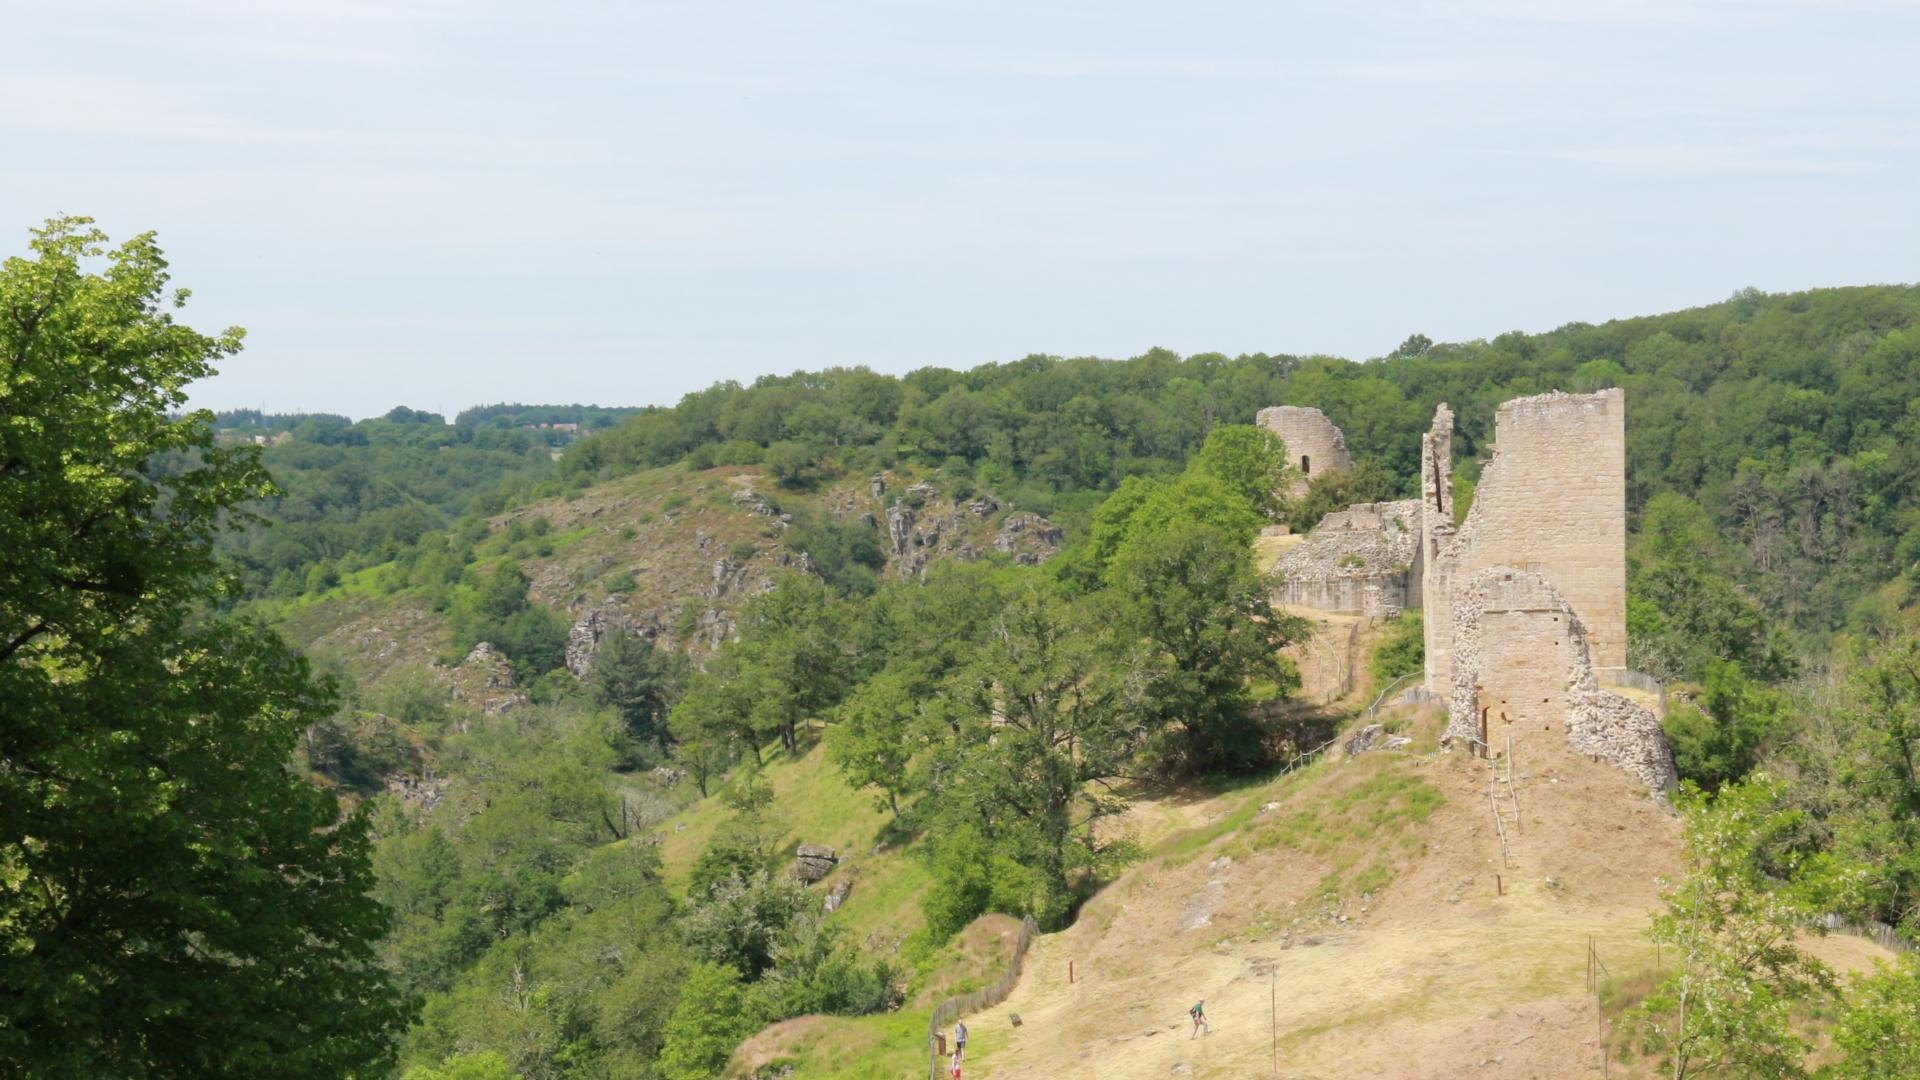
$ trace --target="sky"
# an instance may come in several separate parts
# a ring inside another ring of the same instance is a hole
[[[196,405],[376,415],[399,403],[444,412],[497,401],[665,404],[714,381],[848,364],[892,372],[1013,360],[1028,354],[1131,356],[1158,345],[1172,350],[1381,356],[1413,332],[1456,341],[1713,303],[1746,286],[1768,290],[1920,280],[1920,0],[1355,0],[805,3],[360,0],[0,0],[0,255],[23,253],[28,227],[56,213],[92,215],[116,238],[157,230],[196,327],[245,326],[249,347],[194,390]]]

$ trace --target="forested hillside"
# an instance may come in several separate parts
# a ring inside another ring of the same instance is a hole
[[[442,809],[393,816],[381,847],[385,895],[403,916],[391,963],[429,1003],[408,1055],[415,1063],[492,1047],[527,1077],[659,1065],[665,1076],[704,1076],[751,1027],[802,1011],[871,1011],[939,969],[940,943],[979,912],[1033,913],[1054,926],[1130,856],[1093,827],[1125,804],[1098,794],[1117,777],[1231,775],[1269,760],[1308,733],[1266,718],[1294,677],[1260,660],[1301,630],[1255,602],[1244,551],[1254,529],[1276,519],[1301,528],[1348,502],[1410,494],[1420,434],[1443,399],[1460,415],[1458,491],[1469,495],[1498,401],[1548,390],[1628,389],[1634,664],[1699,693],[1668,719],[1683,774],[1710,787],[1735,783],[1765,762],[1806,777],[1822,830],[1886,804],[1835,795],[1833,768],[1800,752],[1802,673],[1849,669],[1852,646],[1902,626],[1919,551],[1920,289],[1874,287],[1772,297],[1748,293],[1708,309],[1461,344],[1410,341],[1381,360],[1150,353],[1125,361],[1043,359],[901,377],[843,369],[716,386],[577,441],[559,459],[489,432],[415,434],[396,418],[361,423],[367,445],[309,459],[272,447],[290,491],[367,490],[368,514],[335,500],[338,523],[290,521],[247,536],[241,558],[276,569],[253,577],[262,612],[300,625],[349,608],[375,624],[398,603],[444,633],[441,664],[483,639],[504,651],[525,691],[510,723],[467,715],[427,673],[369,684],[309,758],[342,783],[396,769],[433,776]],[[875,964],[872,921],[864,949],[804,911],[776,869],[804,835],[776,824],[787,810],[757,776],[822,755],[881,801],[884,829],[914,857],[869,868],[913,907],[864,908],[919,976]],[[565,624],[591,605],[632,603],[668,586],[632,556],[694,543],[734,565],[765,566],[767,592],[727,616],[737,639],[720,646],[656,617],[645,637],[617,630],[584,683],[563,670]],[[924,585],[901,582],[879,511],[914,483],[913,506],[983,503],[1051,515],[1076,543],[1041,570],[930,567]],[[1284,461],[1244,424],[1270,403],[1315,404],[1343,427],[1360,468],[1322,481],[1292,504],[1268,497]],[[567,884],[618,849],[625,879],[658,882],[620,901],[657,914],[625,925],[651,959],[590,977],[553,966],[599,924],[602,905]],[[963,720],[1005,709],[981,693],[1033,681],[1032,758],[1008,761],[1002,778],[954,764],[977,753]],[[704,847],[650,870],[633,839],[706,794],[730,805]],[[353,486],[354,466],[412,438],[498,472],[461,499],[452,477],[386,458],[393,484]],[[489,1002],[531,972],[570,1003],[556,1013],[520,1014],[512,1041]],[[979,620],[1012,611],[1048,650],[995,656]],[[602,1028],[612,980],[636,979],[660,994],[625,1026]],[[799,519],[772,525],[729,496],[745,485]],[[1898,920],[1909,888],[1891,880],[1870,912]],[[641,776],[662,763],[689,777],[664,791]],[[869,502],[865,478],[884,472],[894,494]],[[1029,780],[1058,766],[1061,786],[1051,797]],[[1198,623],[1220,632],[1195,642],[1180,631]],[[1134,716],[1124,733],[1097,718]],[[699,926],[697,942],[663,928]],[[390,502],[405,483],[412,511]]]
[[[1458,458],[1483,456],[1496,404],[1521,394],[1622,386],[1629,394],[1629,506],[1638,515],[1659,492],[1677,492],[1705,510],[1741,577],[1772,613],[1818,639],[1854,619],[1869,627],[1902,598],[1873,592],[1920,559],[1920,289],[1873,287],[1772,295],[1747,291],[1722,304],[1681,312],[1459,344],[1435,344],[1416,334],[1388,357],[1362,363],[1323,357],[1150,353],[1125,361],[1037,357],[960,372],[928,368],[899,378],[849,368],[760,378],[751,387],[724,383],[688,396],[673,408],[647,411],[568,447],[556,475],[543,474],[536,461],[478,455],[527,454],[526,442],[488,442],[479,426],[435,430],[424,445],[464,448],[477,464],[423,467],[424,455],[375,467],[381,456],[300,458],[277,447],[267,459],[296,504],[275,515],[294,522],[375,519],[338,543],[284,541],[248,561],[265,577],[304,573],[297,547],[313,562],[413,540],[422,522],[399,513],[401,502],[484,515],[528,497],[681,461],[695,468],[757,463],[785,487],[805,489],[831,474],[861,475],[903,462],[1083,528],[1100,499],[1125,477],[1172,475],[1216,424],[1250,424],[1257,409],[1282,402],[1319,406],[1343,429],[1358,462],[1378,468],[1346,482],[1356,498],[1383,492],[1411,495],[1421,433],[1441,400],[1459,416]],[[402,424],[372,420],[356,426],[369,448],[407,444]],[[501,489],[488,467],[515,480]]]

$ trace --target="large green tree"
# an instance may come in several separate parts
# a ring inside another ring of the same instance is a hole
[[[1132,672],[1143,681],[1138,706],[1154,736],[1149,745],[1148,764],[1155,769],[1195,771],[1221,767],[1246,768],[1264,758],[1263,729],[1254,712],[1256,692],[1271,698],[1298,688],[1300,677],[1279,651],[1310,634],[1306,621],[1271,606],[1268,587],[1255,572],[1246,542],[1204,523],[1177,523],[1135,538],[1122,548],[1115,559],[1114,626],[1128,636],[1133,653]]]
[[[1010,570],[994,582],[998,611],[975,644],[974,656],[952,672],[937,691],[943,701],[944,730],[925,767],[928,789],[937,793],[937,834],[973,830],[1030,875],[1028,892],[1013,906],[1055,924],[1070,910],[1075,890],[1111,863],[1096,823],[1122,807],[1110,791],[1111,782],[1127,773],[1142,734],[1142,717],[1133,700],[1140,688],[1117,661],[1100,609],[1061,598],[1044,574]]]
[[[0,1073],[17,1076],[351,1076],[384,1072],[403,1013],[372,955],[386,918],[372,898],[365,822],[285,768],[302,728],[324,715],[327,701],[302,664],[269,632],[207,613],[221,587],[212,540],[235,506],[272,490],[251,451],[214,446],[206,412],[181,414],[186,386],[240,347],[240,330],[205,336],[173,320],[186,290],[167,291],[167,265],[151,234],[114,246],[87,219],[65,218],[34,231],[30,254],[0,265],[0,733]]]

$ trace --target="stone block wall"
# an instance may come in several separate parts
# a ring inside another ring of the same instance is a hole
[[[1580,395],[1553,393],[1509,401],[1499,408],[1493,457],[1485,465],[1467,518],[1457,531],[1439,521],[1422,536],[1430,545],[1425,591],[1430,623],[1445,627],[1456,622],[1447,610],[1464,582],[1485,566],[1512,567],[1539,574],[1564,596],[1585,627],[1594,666],[1623,669],[1626,662],[1625,597],[1625,482],[1624,391],[1615,389]],[[1423,450],[1423,499],[1450,502],[1450,414],[1442,405]],[[1435,641],[1429,630],[1428,688],[1439,690],[1449,682],[1449,643]]]
[[[1256,420],[1258,425],[1278,435],[1287,448],[1289,462],[1298,472],[1282,493],[1290,498],[1303,494],[1312,479],[1326,472],[1350,469],[1352,462],[1344,442],[1344,434],[1317,408],[1293,406],[1276,406],[1259,411]]]

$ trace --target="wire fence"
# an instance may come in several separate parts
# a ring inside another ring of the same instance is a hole
[[[1403,675],[1393,681],[1378,694],[1366,711],[1370,721],[1375,717],[1382,704],[1392,692],[1413,679],[1423,677],[1425,672],[1415,671]]]
[[[1019,980],[1022,971],[1024,958],[1039,929],[1031,915],[1024,917],[1017,935],[1009,967],[999,980],[985,988],[946,999],[936,1005],[930,1017],[927,1032],[930,1080],[940,1080],[939,1032],[952,1021],[962,1016],[995,1006],[1006,1000]]]

